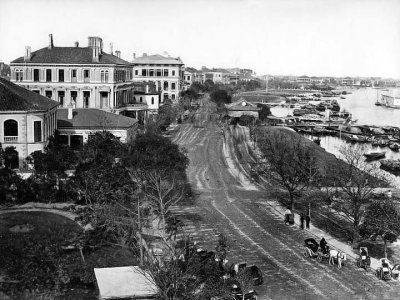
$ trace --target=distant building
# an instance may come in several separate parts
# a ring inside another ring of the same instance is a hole
[[[148,55],[144,52],[142,57],[135,58],[132,63],[133,67],[133,81],[151,81],[156,84],[156,88],[161,94],[161,100],[163,103],[165,99],[177,100],[180,92],[183,86],[184,76],[184,65],[180,58],[166,57],[158,54],[154,55]]]
[[[349,77],[346,77],[341,80],[341,85],[346,86],[350,86],[354,85],[355,81],[355,80]]]
[[[311,82],[311,78],[307,76],[301,76],[296,78],[296,82],[302,84],[310,84]]]
[[[256,119],[260,118],[259,117],[259,111],[262,109],[257,107],[258,106],[247,101],[243,98],[242,98],[237,101],[230,104],[225,104],[225,108],[226,107],[228,112],[228,116],[232,118],[238,118],[244,115],[252,116]]]
[[[49,137],[52,136],[57,128],[57,107],[59,103],[17,85],[5,79],[0,78],[0,142],[3,148],[10,147],[15,147],[14,156],[10,159],[12,168],[23,168],[25,160],[33,151],[42,151],[47,144]]]

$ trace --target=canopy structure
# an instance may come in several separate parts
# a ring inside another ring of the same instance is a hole
[[[124,266],[126,267],[102,268],[94,268],[94,270],[100,295],[99,299],[125,299],[123,298],[132,299],[155,299],[157,294],[157,288],[148,273],[142,270],[137,266]]]

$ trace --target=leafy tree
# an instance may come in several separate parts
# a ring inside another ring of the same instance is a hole
[[[289,134],[277,130],[269,132],[259,128],[256,132],[256,138],[263,156],[264,162],[259,164],[258,169],[258,173],[268,177],[273,181],[277,183],[288,191],[290,199],[290,205],[292,210],[294,209],[295,197],[315,183],[319,176],[319,172],[316,157],[311,147],[302,142],[301,137],[296,134]]]
[[[223,90],[219,89],[214,91],[210,94],[210,96],[211,100],[217,104],[219,106],[223,106],[221,105],[225,104],[231,103],[231,97],[226,90]]]
[[[171,173],[177,172],[183,175],[189,162],[185,152],[180,150],[179,146],[173,143],[167,138],[160,135],[149,132],[150,133],[138,134],[136,138],[130,147],[129,154],[124,159],[124,165],[130,168],[144,170],[167,170]]]
[[[261,121],[265,121],[269,115],[271,115],[270,107],[267,105],[261,104],[257,104],[258,107],[262,109],[259,112],[259,118]]]
[[[215,90],[215,84],[211,79],[207,79],[204,83],[205,91],[207,92],[211,92]]]
[[[371,238],[375,239],[377,236],[381,236],[384,242],[384,251],[386,259],[387,257],[387,243],[396,241],[400,233],[400,214],[397,212],[395,203],[389,199],[384,200],[380,200],[379,202],[376,201],[370,204],[366,210],[363,224],[360,227],[360,234],[364,237]]]
[[[344,217],[352,224],[353,230],[353,246],[356,246],[360,238],[359,231],[359,227],[365,214],[365,207],[370,204],[374,189],[383,186],[387,184],[385,177],[377,164],[365,162],[363,155],[366,151],[365,146],[361,145],[345,146],[339,149],[340,156],[344,160],[345,164],[338,164],[334,167],[331,167],[326,171],[328,182],[332,182],[336,191],[340,194],[340,197],[332,197],[330,206],[333,214],[337,213]]]
[[[54,175],[58,176],[65,177],[65,171],[69,169],[73,169],[76,165],[78,159],[74,151],[67,145],[62,144],[57,142],[57,138],[54,137],[50,137],[48,145],[45,147],[44,151],[35,151],[28,158],[28,162],[30,159],[33,163],[36,174],[45,175]]]

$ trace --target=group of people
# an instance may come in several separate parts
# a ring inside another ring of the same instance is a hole
[[[303,229],[305,225],[307,230],[308,229],[310,228],[311,217],[309,213],[306,214],[302,213],[300,215],[300,228]],[[293,225],[294,223],[294,215],[290,209],[289,207],[288,207],[285,212],[285,219],[284,217],[285,224],[288,224]]]

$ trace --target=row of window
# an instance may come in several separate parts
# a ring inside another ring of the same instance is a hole
[[[7,142],[17,142],[18,140],[18,123],[16,120],[10,119],[5,121],[4,122],[4,141]],[[35,121],[33,122],[34,134],[34,142],[41,142],[42,140],[42,122],[40,121]]]
[[[15,81],[24,81],[24,69],[15,69]],[[100,70],[101,78],[101,83],[109,83],[109,70]],[[53,82],[53,74],[52,69],[45,69],[45,82]],[[40,69],[33,69],[33,82],[40,82]],[[58,69],[58,82],[65,82],[65,69]],[[90,70],[86,69],[83,72],[83,81],[87,83],[91,82],[90,81]],[[129,75],[124,75],[119,71],[117,71],[117,75],[115,77],[117,81],[126,81]],[[71,82],[77,82],[77,69],[71,69]],[[125,70],[121,72],[127,73]]]
[[[169,75],[169,70],[167,69],[141,69],[141,76],[156,77],[168,77]],[[176,75],[176,71],[174,70],[171,71],[171,76],[175,76]],[[139,76],[139,70],[135,70],[135,76]]]

